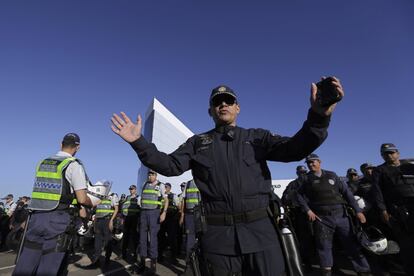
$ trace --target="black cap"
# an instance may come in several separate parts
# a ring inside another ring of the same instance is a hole
[[[210,96],[210,100],[209,101],[211,105],[212,103],[213,98],[219,95],[225,94],[229,95],[233,97],[237,100],[237,97],[234,91],[229,87],[225,85],[221,85],[213,89]]]
[[[320,159],[318,155],[313,153],[309,155],[306,157],[306,162],[316,160],[320,161]]]
[[[9,198],[13,199],[14,198],[13,194],[9,194],[5,197],[1,199],[5,200],[6,199],[11,199]]]
[[[157,172],[151,169],[148,171],[148,174],[157,174]]]
[[[349,168],[347,171],[347,175],[349,175],[353,174],[358,175],[358,173],[356,169],[354,168]]]
[[[390,152],[398,152],[398,149],[394,144],[390,143],[385,143],[381,145],[381,153]]]
[[[65,145],[78,145],[80,144],[80,140],[79,136],[75,133],[67,133],[63,138],[62,143]]]
[[[128,188],[131,189],[136,189],[136,185],[132,185]]]
[[[298,172],[302,172],[305,171],[306,173],[307,170],[305,166],[301,165],[300,165],[296,167],[296,171]]]
[[[167,182],[166,184],[165,182],[165,186],[171,187],[171,184]]]
[[[365,163],[361,164],[360,169],[362,173],[365,169],[371,168],[375,168],[375,166],[370,163]]]

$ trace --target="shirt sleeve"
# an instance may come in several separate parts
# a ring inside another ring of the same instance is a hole
[[[66,170],[65,176],[68,181],[73,189],[75,191],[85,189],[87,189],[87,181],[85,172],[83,166],[81,165],[77,162],[71,162],[68,166]]]
[[[307,118],[302,127],[293,137],[283,137],[279,135],[272,134],[269,132],[264,133],[262,140],[263,145],[266,149],[266,160],[286,162],[298,161],[304,158],[318,148],[326,138],[328,134],[327,130],[330,120],[330,116],[322,116],[310,109]]]
[[[119,200],[118,196],[112,196],[111,203],[112,206],[118,206],[119,204]]]
[[[131,146],[137,154],[142,163],[147,167],[152,169],[165,176],[175,176],[180,175],[186,171],[190,169],[190,162],[192,158],[193,154],[193,145],[195,136],[190,138],[176,150],[170,154],[159,151],[153,143],[149,143],[142,135],[140,138],[130,144]]]
[[[307,199],[305,194],[305,190],[304,185],[305,187],[306,183],[303,183],[298,189],[296,194],[295,197],[295,198],[297,202],[300,206],[303,212],[306,213],[310,210],[310,208],[307,202]]]
[[[372,181],[372,188],[371,194],[373,197],[375,203],[378,208],[378,209],[382,211],[387,210],[383,195],[380,186],[381,172],[379,168],[375,168],[373,172]]]
[[[358,213],[358,212],[362,212],[361,208],[358,205],[351,190],[347,184],[345,183],[336,175],[335,177],[336,179],[336,183],[338,183],[339,187],[339,191],[340,191],[344,198],[353,209]]]

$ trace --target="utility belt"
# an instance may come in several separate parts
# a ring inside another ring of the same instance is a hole
[[[186,214],[194,214],[194,209],[185,209],[184,212]]]
[[[336,209],[327,210],[323,209],[314,209],[314,210],[317,215],[326,216],[343,215],[344,213],[344,209],[342,208],[338,208]]]
[[[268,217],[267,207],[254,210],[239,213],[227,214],[221,214],[207,215],[205,216],[207,224],[210,225],[216,225],[229,226],[234,225],[240,223],[248,223]]]

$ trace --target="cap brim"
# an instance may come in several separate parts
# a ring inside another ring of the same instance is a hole
[[[224,95],[225,94],[230,96],[237,100],[237,97],[233,94],[229,92],[225,91],[223,92],[219,92],[215,94],[210,98],[210,102],[212,102],[212,100],[216,97],[220,95]]]

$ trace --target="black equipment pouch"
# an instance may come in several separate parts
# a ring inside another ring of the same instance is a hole
[[[392,205],[392,207],[390,211],[392,216],[396,219],[397,222],[404,231],[408,233],[414,233],[414,215],[409,208],[408,208],[404,205]]]
[[[270,196],[268,211],[269,216],[279,238],[280,244],[283,252],[285,263],[286,271],[286,275],[291,276],[303,276],[304,274],[302,267],[302,263],[299,251],[297,240],[294,234],[293,228],[289,225],[290,221],[288,217],[284,213],[284,218],[280,218],[280,211],[281,201],[273,192]]]
[[[202,204],[200,204],[196,206],[195,205],[193,215],[194,213],[195,231],[196,235],[200,235],[206,232],[207,230],[207,226],[206,219],[203,207],[202,208]]]

